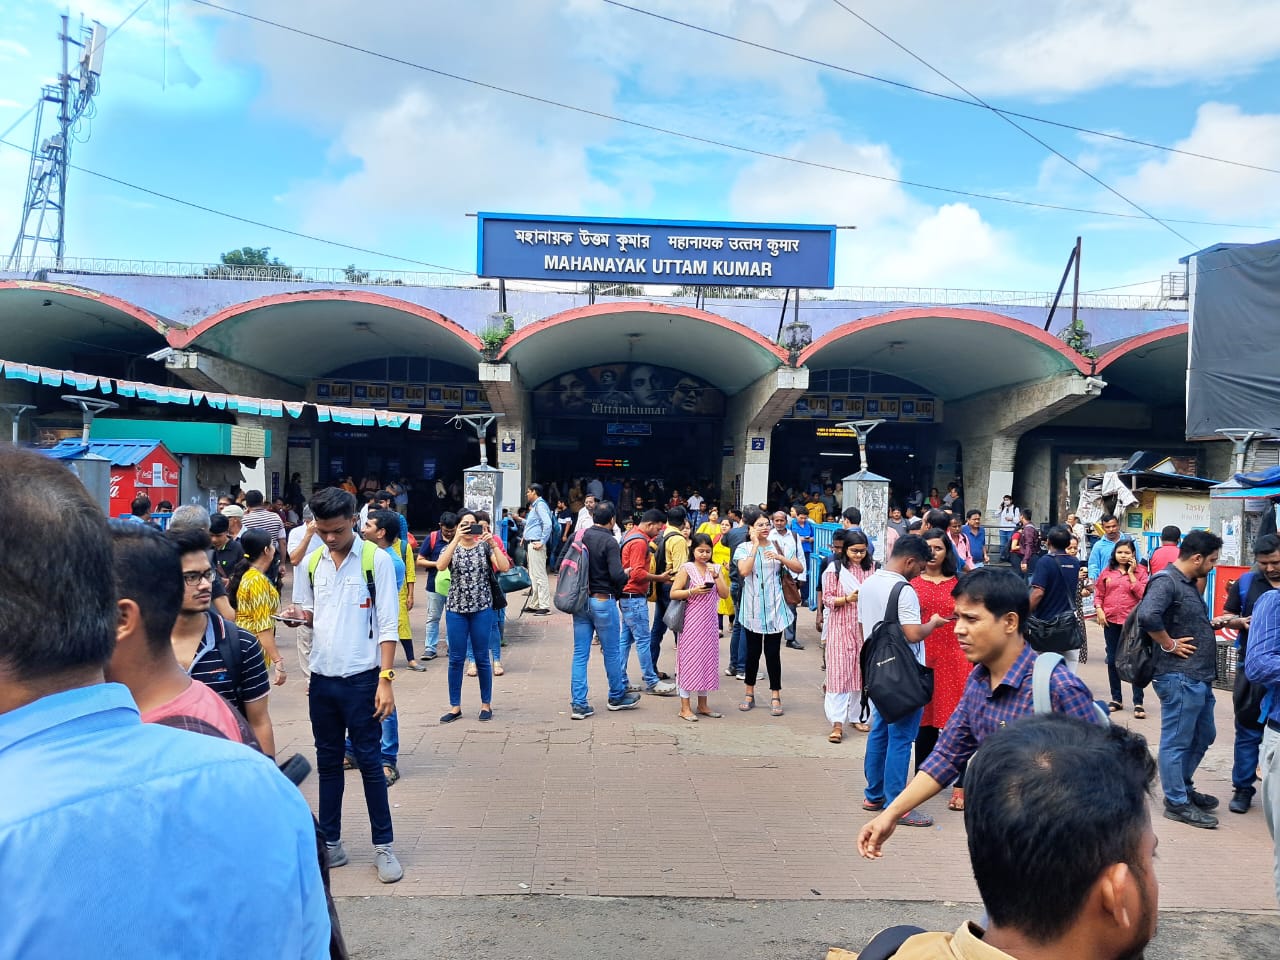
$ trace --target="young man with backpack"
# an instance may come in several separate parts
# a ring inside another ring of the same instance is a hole
[[[652,558],[650,571],[658,575],[667,574],[671,579],[688,558],[688,542],[680,530],[688,517],[684,506],[674,506],[666,511],[666,526],[654,540],[651,546]],[[650,652],[654,668],[658,669],[662,641],[667,628],[663,618],[670,603],[670,578],[666,581],[658,580],[653,584],[654,613],[650,638]],[[658,675],[663,679],[667,679],[660,670]]]
[[[621,545],[621,562],[628,579],[619,602],[621,621],[621,655],[624,681],[629,691],[634,692],[627,676],[627,666],[633,646],[638,659],[643,686],[649,693],[660,696],[673,696],[677,688],[675,683],[661,680],[652,661],[650,646],[651,625],[649,621],[647,597],[652,583],[670,583],[670,574],[654,574],[649,567],[650,543],[666,523],[665,513],[657,509],[649,509],[642,514],[636,527],[624,536]]]
[[[878,858],[902,817],[937,794],[957,777],[961,764],[969,759],[988,736],[1001,728],[1035,713],[1035,653],[1022,636],[1029,614],[1029,594],[1021,576],[998,567],[983,567],[963,575],[953,592],[955,600],[955,636],[967,660],[974,665],[960,702],[940,735],[935,748],[920,766],[916,776],[879,816],[864,826],[858,837],[858,853],[869,859]],[[1099,717],[1089,687],[1060,660],[1049,675],[1049,703],[1052,711],[1096,723]],[[967,809],[977,804],[970,792],[970,773],[966,773]],[[860,608],[866,596],[866,584],[860,594]]]
[[[381,721],[395,710],[393,662],[398,641],[398,602],[394,563],[387,553],[357,539],[353,526],[356,510],[355,498],[342,489],[328,488],[317,493],[310,502],[322,546],[304,561],[308,576],[298,576],[293,585],[293,604],[282,613],[285,619],[305,622],[313,627],[309,711],[315,741],[319,791],[319,818],[333,868],[349,862],[341,841],[344,741],[348,732],[363,781],[379,880],[387,884],[401,880],[404,872],[391,848],[393,828],[380,752]]]
[[[424,598],[426,606],[426,622],[423,660],[430,661],[438,656],[437,650],[440,634],[440,622],[444,611],[445,595],[436,591],[436,579],[438,571],[438,560],[442,551],[453,539],[458,521],[457,513],[446,511],[439,516],[439,530],[433,531],[425,537],[418,551],[416,566],[426,572],[426,580],[424,588]]]
[[[216,575],[209,557],[210,536],[198,527],[180,526],[169,530],[166,535],[179,550],[184,587],[180,610],[171,632],[170,643],[178,662],[192,679],[202,681],[245,717],[267,756],[275,755],[274,734],[268,708],[269,680],[261,647],[256,637],[210,608],[214,582]]]
[[[1240,665],[1246,660],[1253,609],[1257,601],[1265,594],[1280,587],[1280,538],[1275,534],[1263,534],[1254,543],[1255,562],[1251,570],[1230,585],[1223,609],[1230,617],[1223,626],[1238,631],[1237,669],[1233,692],[1235,720],[1234,759],[1232,777],[1233,795],[1228,807],[1232,813],[1242,814],[1249,810],[1255,793],[1261,743],[1265,726],[1261,718],[1261,709],[1265,688],[1249,681]]]

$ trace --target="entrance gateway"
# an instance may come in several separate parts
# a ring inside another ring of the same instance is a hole
[[[508,490],[522,491],[530,481],[555,482],[564,491],[574,478],[597,476],[631,480],[633,486],[657,480],[669,492],[692,484],[720,491],[724,501],[763,500],[768,486],[769,438],[779,400],[800,399],[808,372],[796,368],[797,351],[780,348],[782,311],[778,337],[772,340],[743,325],[700,311],[634,301],[598,307],[596,313],[549,319],[538,325],[538,336],[525,337],[517,330],[495,359],[512,367],[500,377],[529,395],[529,402],[508,410],[502,428],[512,444],[500,459]],[[721,286],[785,288],[799,303],[799,289],[834,286],[835,227],[791,224],[568,218],[480,212],[477,273],[480,277],[585,283],[597,288],[619,283],[633,296],[636,286],[653,286],[655,294],[670,298],[672,289]],[[541,327],[565,326],[549,338]]]

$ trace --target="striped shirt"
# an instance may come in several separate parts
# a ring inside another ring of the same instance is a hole
[[[1033,671],[1036,653],[1026,644],[1001,682],[992,690],[990,672],[984,664],[977,664],[971,672],[960,701],[941,734],[934,749],[918,769],[941,784],[951,783],[958,775],[961,764],[970,758],[985,739],[998,729],[1017,719],[1034,715]],[[1053,711],[1096,723],[1096,714],[1091,691],[1084,681],[1072,674],[1066,663],[1062,662],[1055,667],[1050,677],[1050,700]]]
[[[781,582],[781,561],[764,559],[765,549],[750,542],[739,544],[733,554],[733,565],[755,553],[755,565],[751,574],[743,578],[743,586],[738,615],[745,629],[759,634],[778,633],[791,624],[793,616],[783,597]],[[796,546],[791,540],[770,542],[770,549],[790,559],[796,556]]]
[[[193,679],[202,681],[236,708],[267,696],[270,686],[262,649],[256,637],[242,630],[237,630],[241,651],[241,670],[238,684],[233,686],[227,675],[227,666],[216,643],[212,618],[217,613],[208,613],[204,639],[187,672]]]

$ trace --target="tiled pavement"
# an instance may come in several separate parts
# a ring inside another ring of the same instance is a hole
[[[626,896],[977,901],[968,867],[962,816],[945,809],[946,792],[924,808],[938,821],[932,829],[899,828],[878,863],[856,857],[854,839],[869,815],[861,811],[863,737],[855,734],[831,746],[822,709],[820,656],[809,613],[801,613],[803,651],[783,649],[785,717],[736,710],[742,684],[726,677],[711,704],[726,716],[693,724],[678,720],[678,700],[645,696],[636,711],[607,712],[603,663],[594,647],[589,673],[596,716],[584,721],[570,721],[568,694],[571,645],[569,617],[554,611],[551,616],[509,620],[502,678],[495,678],[494,720],[478,722],[478,689],[473,678],[464,681],[464,720],[442,727],[437,718],[447,707],[446,658],[443,654],[423,674],[402,670],[395,683],[400,719],[402,779],[390,790],[398,854],[407,872],[403,882],[385,887],[375,879],[359,776],[348,773],[343,828],[352,863],[332,874],[335,896],[510,894],[530,893]],[[1197,786],[1224,799],[1219,830],[1203,831],[1165,821],[1153,805],[1160,848],[1161,907],[1204,910],[1274,910],[1270,842],[1259,810],[1242,817],[1224,811],[1230,788],[1232,729],[1228,694],[1218,694],[1218,741],[1207,756]],[[292,669],[286,686],[272,694],[271,709],[281,750],[314,757],[300,671]],[[1106,694],[1100,630],[1090,631],[1095,656],[1081,671],[1098,695]],[[1127,711],[1116,716],[1158,741],[1159,701],[1149,696],[1149,719],[1135,722]],[[667,637],[661,667],[674,673],[675,651]],[[290,665],[297,661],[286,629],[280,639]],[[313,808],[317,800],[314,774],[302,788]],[[420,651],[423,612],[412,612]]]

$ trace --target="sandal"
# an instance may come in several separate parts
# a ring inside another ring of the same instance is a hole
[[[775,697],[771,699],[771,708],[770,710],[771,716],[778,717],[783,716],[784,714],[780,697]]]
[[[754,694],[744,694],[744,699],[739,705],[738,709],[744,712],[752,710],[754,707]]]
[[[1137,705],[1134,707],[1133,714],[1135,719],[1146,719],[1146,711],[1142,705]]]
[[[478,674],[477,668],[474,663],[467,668],[466,672],[466,676],[471,677],[476,677]]]
[[[357,765],[354,756],[350,754],[345,754],[343,762],[343,770],[351,770],[356,769]]]
[[[852,724],[853,728],[860,733],[870,733],[870,727],[867,723],[859,721]]]
[[[698,722],[698,716],[694,715],[688,715],[682,713],[678,714],[679,718],[685,721],[690,722]]]
[[[709,710],[707,711],[697,711],[698,716],[703,716],[714,719],[719,719],[723,717],[721,713]]]
[[[863,810],[871,812],[878,812],[884,810],[884,801],[873,801],[864,799],[861,806]]]
[[[834,744],[841,743],[843,738],[842,728],[838,726],[833,728],[828,737],[828,741]]]
[[[501,663],[502,662],[495,661],[493,664],[493,676],[503,676],[505,672]]]
[[[900,817],[898,823],[903,826],[920,827],[929,827],[933,826],[934,822],[933,818],[926,814],[921,813],[917,810],[912,810]]]
[[[383,768],[387,787],[391,786],[401,778],[397,768],[393,765],[384,763]]]
[[[949,810],[960,812],[964,811],[965,805],[964,792],[963,788],[954,788],[947,806]]]
[[[1120,701],[1109,701],[1108,707],[1109,713],[1115,713],[1123,710],[1123,705]]]

